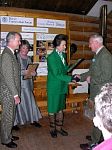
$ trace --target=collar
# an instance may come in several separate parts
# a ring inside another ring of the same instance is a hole
[[[98,50],[97,48],[96,54],[96,56],[99,52],[104,46],[101,46]]]
[[[14,54],[14,50],[11,48],[7,46],[13,54]]]
[[[56,48],[56,52],[59,54],[62,54],[62,52],[59,52]]]

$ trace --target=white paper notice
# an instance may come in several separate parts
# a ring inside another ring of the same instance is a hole
[[[47,62],[39,62],[38,61],[39,65],[37,69],[37,76],[46,76],[48,73],[47,66]]]
[[[88,93],[88,85],[87,81],[83,81],[85,82],[77,82],[83,86],[78,86],[78,87],[74,89],[74,93]],[[90,69],[74,69],[72,73],[72,75],[75,74],[81,74],[86,72]]]

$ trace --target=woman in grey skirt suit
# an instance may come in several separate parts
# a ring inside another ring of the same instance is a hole
[[[23,79],[24,75],[27,75],[28,71],[26,68],[27,68],[28,64],[30,64],[32,63],[30,58],[31,57],[27,56],[30,46],[29,42],[26,40],[22,40],[20,47],[20,50],[17,56],[18,62],[20,63],[21,67],[21,101],[20,105],[17,106],[16,112],[16,116],[14,126],[13,130],[14,129],[18,129],[17,125],[20,124],[18,125],[23,125],[27,123],[31,123],[35,125],[37,127],[41,127],[41,126],[38,122],[40,118],[42,118],[41,114],[38,107],[37,106],[35,102],[34,96],[33,93],[33,83],[32,79],[27,79],[25,80]],[[31,73],[32,77],[36,75],[36,73],[35,71]]]

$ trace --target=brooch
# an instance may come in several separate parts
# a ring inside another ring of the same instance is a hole
[[[93,57],[92,62],[95,62],[95,59]]]

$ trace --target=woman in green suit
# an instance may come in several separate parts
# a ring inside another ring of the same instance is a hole
[[[57,34],[53,41],[54,50],[53,51],[48,57],[47,60],[48,69],[47,86],[48,105],[48,110],[50,122],[50,133],[53,138],[57,137],[57,133],[59,133],[64,136],[66,136],[69,134],[64,130],[62,129],[63,125],[64,116],[63,113],[63,109],[65,109],[66,99],[66,94],[68,90],[68,83],[71,82],[72,78],[72,77],[67,75],[68,65],[67,67],[66,60],[66,56],[64,52],[66,48],[67,38],[68,38],[67,36],[63,34],[59,34],[58,36]]]

